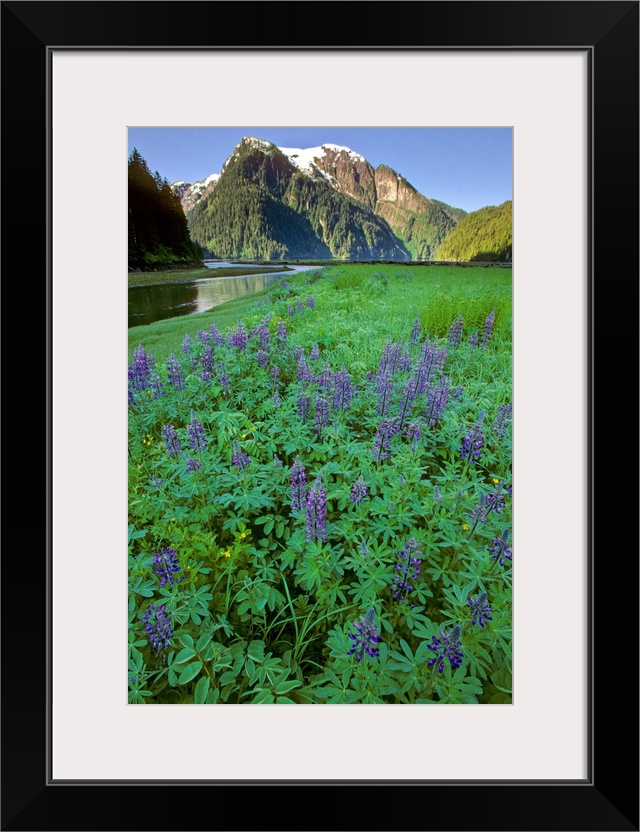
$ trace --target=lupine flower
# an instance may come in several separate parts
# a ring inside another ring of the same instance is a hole
[[[303,360],[305,353],[304,354],[304,349],[301,345],[296,345],[294,354],[295,356],[295,360],[298,364],[302,358]]]
[[[463,440],[460,452],[462,459],[468,459],[473,465],[480,458],[483,445],[482,424],[485,412],[481,410],[475,423],[468,431]]]
[[[347,655],[351,655],[356,654],[356,658],[357,662],[361,662],[365,652],[370,656],[374,658],[379,656],[379,651],[375,645],[382,639],[377,633],[377,627],[375,623],[375,611],[372,607],[368,612],[352,624],[357,633],[350,633],[349,638],[353,643],[352,648],[347,651]]]
[[[153,476],[150,482],[151,487],[156,488],[160,488],[164,481],[162,478],[157,477]]]
[[[231,384],[225,368],[223,364],[218,364],[215,368],[217,375],[218,381],[222,388],[225,395],[229,396],[232,391]]]
[[[297,457],[291,469],[290,476],[291,498],[291,507],[293,511],[302,511],[306,506],[306,472],[304,467],[300,461],[299,457]]]
[[[383,417],[387,414],[389,407],[393,384],[391,371],[386,367],[383,371],[378,373],[377,378],[378,402],[376,412],[378,416]]]
[[[315,306],[315,301],[314,297],[310,296],[306,298],[306,306],[312,310]]]
[[[404,548],[398,553],[400,561],[395,568],[397,573],[392,583],[393,596],[393,600],[400,600],[400,603],[404,604],[408,596],[415,588],[410,582],[419,578],[422,559],[414,557],[423,553],[418,549],[419,544],[412,536],[405,544]]]
[[[396,367],[398,371],[407,372],[411,371],[411,356],[408,350],[402,349],[400,353],[397,358]]]
[[[479,522],[485,523],[487,518],[488,512],[487,496],[484,493],[480,495],[478,504],[473,509],[471,513],[470,518],[473,524],[472,533],[473,533]]]
[[[353,394],[351,382],[351,377],[343,365],[341,370],[334,374],[332,387],[333,403],[334,410],[348,411]]]
[[[378,461],[387,458],[390,454],[390,440],[399,431],[398,420],[396,418],[382,420],[374,438],[372,449],[372,456]]]
[[[229,330],[228,329],[226,339],[228,348],[229,347],[234,347],[235,345],[235,334],[233,330]]]
[[[135,408],[136,407],[136,403],[134,395],[130,385],[129,384],[128,395],[128,406]]]
[[[182,343],[182,351],[185,356],[188,356],[190,351],[190,347],[193,342],[193,338],[189,334],[185,334]]]
[[[461,627],[457,624],[448,634],[440,630],[440,638],[434,636],[432,642],[428,647],[437,655],[427,663],[428,668],[437,664],[439,674],[444,672],[445,660],[446,658],[454,670],[462,664],[463,656],[460,639]]]
[[[302,395],[298,397],[297,404],[297,409],[300,420],[304,422],[308,421],[310,414],[310,397],[307,395]]]
[[[503,438],[508,430],[512,415],[512,404],[502,404],[499,408],[493,427],[495,433],[501,438]]]
[[[476,347],[478,344],[478,332],[476,331],[469,336],[468,342],[472,347]]]
[[[165,394],[161,379],[156,369],[154,356],[149,355],[149,386],[153,394],[153,398],[156,399]]]
[[[146,352],[143,346],[140,343],[133,353],[133,362],[129,367],[129,381],[130,389],[135,392],[146,390],[150,387],[150,379],[151,371],[154,366],[153,356]]]
[[[400,421],[400,430],[402,427],[405,420],[412,408],[416,393],[414,379],[410,379],[404,384],[399,407],[398,414]]]
[[[201,423],[197,418],[194,410],[192,408],[190,422],[187,427],[188,431],[191,449],[200,452],[206,450],[207,444],[203,427]]]
[[[495,316],[495,308],[489,314],[485,320],[484,324],[483,331],[480,341],[482,348],[486,347],[489,342],[490,341],[493,329]]]
[[[406,431],[406,437],[412,440],[411,445],[412,450],[416,450],[421,437],[421,425],[419,421],[413,421],[407,426]]]
[[[260,348],[265,351],[269,351],[270,341],[270,333],[268,325],[263,324],[258,331],[260,342]]]
[[[319,343],[315,342],[312,348],[309,356],[310,360],[318,360],[320,357],[320,353],[319,349],[318,344]]]
[[[233,445],[232,460],[232,464],[242,472],[243,472],[250,462],[249,456],[240,448],[236,440],[234,440]]]
[[[259,349],[256,354],[257,362],[259,367],[264,368],[268,367],[269,358],[268,353],[261,349]]]
[[[318,475],[317,479],[311,487],[309,493],[306,506],[307,510],[306,531],[306,536],[307,540],[312,541],[320,539],[325,543],[327,538],[326,531],[326,514],[327,510],[326,501],[326,493],[323,486],[320,475]]]
[[[167,453],[170,457],[179,455],[182,451],[182,447],[176,430],[173,425],[163,426],[162,433],[167,449]]]
[[[233,345],[239,350],[244,350],[247,348],[248,334],[242,322],[239,319],[235,331],[233,338]]]
[[[294,307],[290,304],[287,304],[287,313],[289,317],[292,317],[294,315],[295,311]]]
[[[487,592],[483,592],[474,597],[468,596],[468,603],[471,607],[473,611],[472,624],[474,627],[477,623],[481,628],[484,628],[485,622],[492,620],[491,611],[492,613],[492,608],[487,602]]]
[[[210,327],[210,333],[211,339],[215,345],[220,346],[224,343],[224,339],[221,333],[216,325],[212,324]]]
[[[352,504],[362,503],[368,494],[368,488],[361,474],[360,477],[353,483],[350,493],[350,497]]]
[[[418,316],[415,320],[413,324],[410,339],[410,346],[415,347],[419,343],[420,339],[421,332],[420,317]]]
[[[488,494],[486,499],[487,507],[487,515],[493,510],[496,514],[500,514],[505,505],[505,497],[506,491],[503,486],[502,483],[498,482],[490,494]]]
[[[417,393],[420,394],[426,390],[427,384],[435,379],[442,371],[446,362],[447,353],[447,349],[439,346],[437,337],[431,342],[427,339],[423,345],[418,363],[416,369],[417,382],[416,385]]]
[[[443,499],[443,495],[441,491],[437,485],[435,485],[434,488],[434,500],[437,504],[441,503]]]
[[[316,398],[315,405],[315,430],[319,435],[322,431],[322,429],[328,425],[329,415],[328,405],[326,399],[320,396]]]
[[[165,605],[157,606],[153,603],[143,615],[142,620],[151,646],[158,655],[169,648],[173,632],[173,627],[166,611]]]
[[[270,369],[270,376],[274,387],[277,391],[280,383],[280,367],[276,365],[272,365]]]
[[[285,321],[278,321],[276,329],[276,335],[279,340],[283,342],[286,341],[287,336],[286,325]]]
[[[200,358],[200,368],[201,366],[200,377],[202,380],[207,382],[211,380],[214,366],[213,348],[209,345],[205,347]]]
[[[324,391],[325,396],[330,396],[334,385],[334,376],[329,363],[325,362],[321,373],[316,377],[316,381],[321,389]]]
[[[449,329],[448,336],[447,345],[453,348],[457,347],[461,344],[463,329],[463,316],[461,312],[458,319],[452,322]]]
[[[167,359],[166,363],[167,375],[167,381],[176,391],[184,391],[184,378],[182,368],[173,352]]]
[[[300,312],[304,310],[304,308],[300,298],[296,298],[296,311]]]
[[[201,465],[200,461],[188,455],[186,457],[186,470],[189,472],[194,472],[200,469]]]
[[[509,535],[509,530],[505,529],[500,537],[493,540],[491,545],[488,547],[488,551],[492,554],[492,558],[503,567],[505,566],[505,561],[512,561],[512,547],[508,545]]]
[[[181,571],[179,560],[174,549],[170,548],[162,548],[160,553],[154,553],[153,558],[154,572],[160,579],[160,589],[167,584],[171,587],[176,582],[174,576]],[[182,581],[184,577],[179,577],[178,582]]]
[[[196,335],[196,338],[200,340],[205,346],[209,344],[210,342],[209,334],[205,331],[201,330],[199,330]]]
[[[302,357],[298,362],[297,369],[297,375],[298,381],[306,383],[310,383],[313,379],[313,375],[310,369],[306,360]]]
[[[450,390],[450,397],[455,400],[461,401],[463,396],[464,390],[464,386],[456,386]]]

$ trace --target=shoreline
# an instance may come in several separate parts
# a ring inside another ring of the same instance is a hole
[[[128,288],[145,287],[167,283],[176,284],[188,283],[215,278],[251,276],[251,275],[276,273],[285,274],[293,270],[290,266],[283,266],[273,267],[256,265],[252,267],[239,266],[213,269],[209,268],[193,270],[176,270],[156,273],[140,272],[128,273]]]

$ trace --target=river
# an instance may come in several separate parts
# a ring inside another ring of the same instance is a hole
[[[299,272],[317,269],[317,266],[296,266],[285,272],[281,271],[243,276],[202,278],[187,283],[160,283],[155,285],[130,287],[128,291],[128,327],[146,325],[165,319],[203,312],[230,300],[260,291]],[[213,269],[235,265],[218,261],[210,263],[205,261],[206,266]]]

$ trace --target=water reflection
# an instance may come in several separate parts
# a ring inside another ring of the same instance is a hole
[[[128,293],[128,327],[139,326],[174,317],[205,311],[228,301],[263,289],[293,273],[289,272],[285,274],[281,273],[205,279],[181,284],[165,284],[131,287]]]

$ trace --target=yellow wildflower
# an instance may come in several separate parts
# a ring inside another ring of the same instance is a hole
[[[493,478],[493,482],[494,484],[498,484],[499,483],[499,479],[497,478]]]
[[[247,536],[248,535],[244,532],[240,534],[241,538],[241,539],[245,539]]]
[[[231,556],[231,554],[229,550],[227,550],[223,553],[226,558],[230,558]]]
[[[468,531],[470,527],[469,528],[469,524],[465,523],[463,525],[463,530]]]

